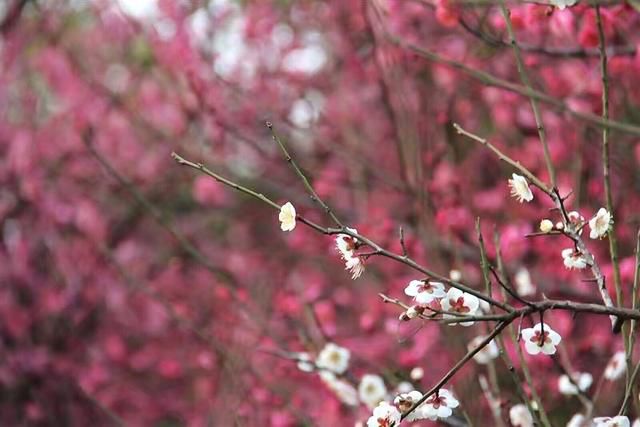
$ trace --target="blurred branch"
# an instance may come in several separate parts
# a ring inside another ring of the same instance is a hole
[[[600,55],[600,50],[596,48],[583,48],[579,47],[573,48],[561,48],[542,46],[538,46],[521,43],[518,43],[521,51],[531,54],[537,54],[561,58],[581,58],[596,57]],[[476,37],[494,48],[507,48],[511,45],[502,39],[484,32],[481,28],[473,26],[461,16],[458,21],[463,28],[470,34]],[[615,45],[613,46],[607,46],[605,49],[608,56],[634,56],[637,50],[635,45]]]
[[[537,101],[532,95],[534,90],[526,69],[513,27],[510,16],[511,12],[506,6],[504,0],[500,0],[500,7],[506,26],[516,61],[518,73],[522,83],[525,87],[527,91],[535,121],[539,139],[542,144],[545,162],[550,179],[552,187],[556,187],[556,180],[555,171],[552,163],[546,138],[546,133],[538,105]],[[605,120],[609,117],[603,117]]]
[[[427,60],[449,66],[465,73],[486,85],[496,87],[528,97],[532,98],[538,101],[548,104],[556,110],[567,113],[576,118],[598,126],[616,130],[639,136],[640,136],[640,127],[632,124],[603,119],[601,116],[572,109],[561,100],[536,90],[529,90],[524,86],[499,78],[492,74],[471,67],[461,62],[447,58],[427,49],[406,41],[392,34],[385,30],[386,37],[390,42]]]
[[[18,22],[20,18],[25,7],[30,0],[16,0],[11,7],[9,7],[4,18],[0,24],[0,35],[6,36],[11,30]]]

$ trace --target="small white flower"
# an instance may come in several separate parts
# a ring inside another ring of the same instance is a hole
[[[583,254],[577,250],[572,248],[567,248],[562,251],[563,263],[567,269],[583,269],[587,267],[587,261]]]
[[[522,404],[517,404],[510,408],[509,416],[511,423],[514,427],[533,427],[533,418],[526,405]]]
[[[622,377],[622,376],[626,371],[626,359],[625,352],[621,351],[615,353],[609,361],[605,369],[604,373],[604,377],[609,380],[614,381]]]
[[[539,227],[540,231],[544,233],[548,233],[552,230],[554,226],[553,222],[548,219],[543,219],[540,223]]]
[[[577,0],[550,0],[550,4],[556,7],[561,10],[563,10],[567,7],[570,7],[574,5],[579,1]]]
[[[492,360],[499,356],[499,349],[497,345],[494,340],[492,340],[479,351],[473,357],[476,362],[480,364],[488,364]],[[468,350],[470,351],[478,347],[482,341],[487,338],[484,336],[478,336],[471,341],[468,346]]]
[[[467,293],[455,288],[450,288],[445,297],[441,301],[441,306],[444,311],[458,313],[462,315],[467,315],[471,316],[476,314],[480,305],[479,299],[473,295]],[[444,314],[445,318],[460,318],[460,316],[456,316],[452,314]],[[469,326],[473,324],[473,320],[468,322],[457,323],[464,326]],[[454,325],[456,323],[452,323],[449,325]]]
[[[578,373],[572,375],[573,383],[568,375],[563,375],[559,377],[558,382],[558,388],[561,393],[567,395],[577,395],[580,391],[584,392],[590,387],[593,381],[592,375],[588,373]]]
[[[590,239],[596,239],[604,237],[608,232],[612,222],[612,218],[610,213],[604,208],[600,208],[597,213],[593,218],[589,220],[590,234]]]
[[[533,198],[533,195],[529,187],[527,180],[523,176],[513,173],[512,178],[508,180],[509,185],[511,189],[511,195],[515,198],[521,203],[524,201],[530,202]]]
[[[413,381],[417,381],[421,380],[424,376],[424,369],[421,367],[414,367],[410,372],[410,377]]]
[[[316,366],[319,368],[328,370],[337,374],[343,374],[347,369],[349,364],[350,352],[348,349],[340,347],[333,343],[327,343],[323,349],[319,354],[316,361]]]
[[[345,269],[351,272],[351,277],[353,281],[361,276],[365,269],[364,261],[358,256],[353,256],[345,261]]]
[[[479,310],[482,314],[483,313],[489,314],[491,311],[491,306],[487,301],[480,299],[479,302]]]
[[[443,284],[439,282],[433,282],[426,280],[412,280],[407,286],[404,291],[406,295],[413,297],[418,304],[428,304],[437,298],[443,298],[446,294],[445,289]]]
[[[384,427],[397,426],[400,422],[401,414],[395,406],[391,405],[387,402],[382,401],[373,411],[373,415],[368,419],[367,423],[367,427]]]
[[[365,374],[362,378],[358,387],[358,395],[361,401],[367,405],[372,410],[381,401],[385,398],[387,391],[384,381],[379,375]]]
[[[423,413],[426,417],[432,420],[435,420],[439,418],[446,418],[452,415],[452,409],[459,406],[459,402],[447,389],[440,389],[437,393],[430,396],[425,401],[423,405],[424,406]]]
[[[638,419],[635,419],[633,423],[632,422],[632,427],[640,427],[640,418],[636,418]]]
[[[617,416],[615,417],[600,417],[594,419],[594,427],[630,427],[630,422],[627,416]]]
[[[296,224],[296,211],[293,205],[289,201],[282,206],[280,210],[279,217],[280,224],[282,231],[291,231],[295,228]]]
[[[564,228],[564,224],[562,222],[558,222],[555,224],[555,228],[558,230],[563,230]]]
[[[516,291],[518,295],[523,296],[528,296],[536,294],[536,289],[531,280],[530,272],[525,267],[521,267],[516,273],[514,279],[516,287]]]
[[[297,360],[297,365],[298,369],[304,372],[311,372],[315,369],[315,365],[311,357],[308,353],[304,352],[300,352],[298,353],[294,353],[294,356]]]
[[[586,419],[584,415],[577,413],[570,420],[567,424],[566,427],[588,427],[588,424]]]
[[[525,329],[521,331],[521,336],[524,342],[526,351],[533,356],[542,353],[548,355],[556,354],[556,346],[560,343],[561,337],[558,333],[553,331],[546,323],[542,329],[542,324],[538,323],[534,327]]]
[[[415,403],[421,399],[423,395],[418,391],[412,390],[412,391],[398,395],[394,400],[394,404],[398,407],[401,413],[406,413]],[[408,421],[413,421],[426,418],[424,411],[424,404],[422,404],[408,415],[404,418]]]
[[[455,269],[451,269],[449,273],[449,277],[452,281],[457,282],[459,282],[462,278],[462,274],[459,270]]]

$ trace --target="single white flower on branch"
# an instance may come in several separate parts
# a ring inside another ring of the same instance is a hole
[[[368,419],[367,423],[367,427],[385,427],[398,426],[400,422],[401,416],[400,412],[395,406],[391,405],[387,402],[382,401],[373,411],[373,415]]]
[[[358,387],[358,395],[360,400],[371,409],[375,408],[377,404],[385,398],[387,391],[384,381],[380,376],[371,374],[364,374]]]
[[[450,288],[445,297],[441,301],[441,306],[444,311],[457,313],[461,315],[465,315],[472,316],[477,314],[480,304],[479,299],[475,296],[462,291],[456,288]],[[445,314],[444,317],[449,318],[462,319],[462,317],[451,314]],[[463,326],[469,326],[473,325],[474,321],[468,321],[458,323]],[[457,323],[452,323],[449,325],[453,325]]]
[[[522,404],[518,404],[511,407],[509,411],[509,416],[511,423],[514,427],[533,427],[533,418],[526,405]]]
[[[578,373],[572,375],[570,379],[568,375],[563,375],[559,377],[558,382],[558,388],[561,393],[567,395],[575,395],[579,394],[579,391],[583,392],[587,390],[591,385],[593,381],[592,375],[588,373]]]
[[[540,322],[531,328],[523,329],[521,332],[521,336],[524,342],[526,351],[533,356],[541,353],[548,355],[556,354],[556,346],[561,342],[561,336],[546,324],[543,327]]]
[[[622,377],[626,371],[626,359],[625,352],[620,351],[615,353],[609,361],[607,365],[603,374],[605,378],[609,380],[614,381]]]
[[[279,217],[280,224],[282,231],[292,231],[296,226],[296,211],[293,205],[289,201],[282,206],[280,210]]]
[[[412,280],[407,286],[404,291],[406,295],[413,297],[418,304],[428,304],[436,299],[443,298],[446,294],[444,285],[439,282],[433,282],[426,280]]]
[[[595,216],[589,220],[590,234],[590,239],[598,239],[604,237],[608,232],[610,228],[612,222],[612,217],[610,213],[604,208],[600,208]]]
[[[350,358],[350,351],[333,343],[327,343],[319,354],[316,361],[316,366],[319,368],[328,370],[337,374],[342,374],[347,370]]]
[[[525,201],[529,202],[533,199],[533,195],[530,189],[526,178],[513,172],[512,177],[513,178],[508,180],[508,183],[511,189],[511,196],[517,199],[521,203]]]

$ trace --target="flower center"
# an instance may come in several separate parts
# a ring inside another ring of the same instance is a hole
[[[470,312],[470,308],[465,306],[464,303],[465,305],[464,297],[460,296],[457,300],[450,300],[451,311],[457,312],[460,313],[466,313]]]
[[[425,402],[431,405],[432,405],[434,409],[438,409],[441,406],[446,406],[446,397],[440,396],[433,396]]]
[[[548,336],[549,335],[547,331],[546,330],[542,335],[540,331],[535,331],[535,335],[530,339],[530,341],[537,344],[538,346],[542,347],[545,343],[550,342],[550,340]]]

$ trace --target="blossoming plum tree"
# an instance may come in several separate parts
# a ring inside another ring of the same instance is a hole
[[[637,331],[639,266],[638,205],[639,136],[640,6],[637,1],[380,0],[278,1],[75,1],[11,0],[0,7],[0,149],[3,155],[0,165],[0,306],[0,425],[361,425],[384,427],[404,425],[628,426],[640,416]]]

